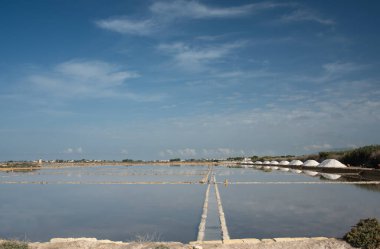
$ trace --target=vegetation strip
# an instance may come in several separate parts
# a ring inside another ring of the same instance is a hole
[[[216,199],[219,213],[220,225],[221,225],[222,239],[224,241],[230,240],[230,239],[227,227],[224,213],[220,196],[217,184],[216,183],[216,179],[214,174],[213,184],[214,183]]]

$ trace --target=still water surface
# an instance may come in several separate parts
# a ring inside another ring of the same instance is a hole
[[[143,166],[121,167],[102,166],[53,169],[44,169],[26,173],[14,172],[0,172],[0,237],[24,239],[35,241],[47,241],[54,237],[95,237],[99,239],[106,239],[127,241],[145,237],[156,240],[189,242],[196,239],[207,185],[196,184],[207,174],[208,166],[183,166],[179,167],[157,166]],[[227,179],[230,184],[219,187],[230,238],[256,238],[318,236],[340,237],[361,218],[372,217],[380,218],[380,185],[292,184],[296,182],[330,182],[316,177],[275,170],[270,172],[252,169],[240,169],[221,167],[214,167],[213,171],[219,183]],[[212,189],[209,198],[209,206],[205,239],[219,239],[219,223],[214,193]],[[191,182],[195,184],[122,185],[117,183],[130,182],[148,182]],[[4,184],[18,181],[37,182],[42,181],[49,184]],[[255,182],[259,184],[234,185],[233,182]],[[72,181],[91,184],[63,184]],[[263,184],[269,182],[281,182],[287,184]],[[105,185],[97,183],[113,183]],[[344,181],[343,177],[337,181]]]

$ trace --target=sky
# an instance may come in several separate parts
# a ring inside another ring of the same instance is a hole
[[[128,0],[0,0],[0,160],[69,159],[140,159],[145,160],[178,158],[225,158],[234,156],[307,154],[339,148],[349,148],[380,143],[380,14],[380,2],[375,0],[297,1],[244,1]]]

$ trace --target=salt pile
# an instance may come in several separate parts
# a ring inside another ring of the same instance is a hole
[[[313,167],[320,165],[319,164],[317,161],[313,160],[309,160],[305,161],[302,165],[302,166],[306,166]]]
[[[337,160],[335,159],[326,159],[328,160],[324,160],[320,165],[319,163],[319,167],[323,167],[340,168],[344,168],[348,167]]]
[[[289,165],[294,165],[299,166],[303,164],[303,162],[299,160],[292,160]]]
[[[263,164],[270,164],[270,161],[264,161]]]
[[[279,164],[277,161],[272,161],[269,163],[275,165]]]
[[[262,164],[262,162],[260,161],[255,161],[254,164]]]

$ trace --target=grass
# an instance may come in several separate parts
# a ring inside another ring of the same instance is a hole
[[[11,241],[6,241],[0,242],[0,249],[28,249],[28,245],[26,243],[18,241],[13,240]]]
[[[343,237],[349,244],[355,247],[358,247],[366,249],[376,249],[380,248],[380,224],[376,218],[370,218],[366,219],[360,220],[358,224],[352,228],[350,232],[349,232]]]

